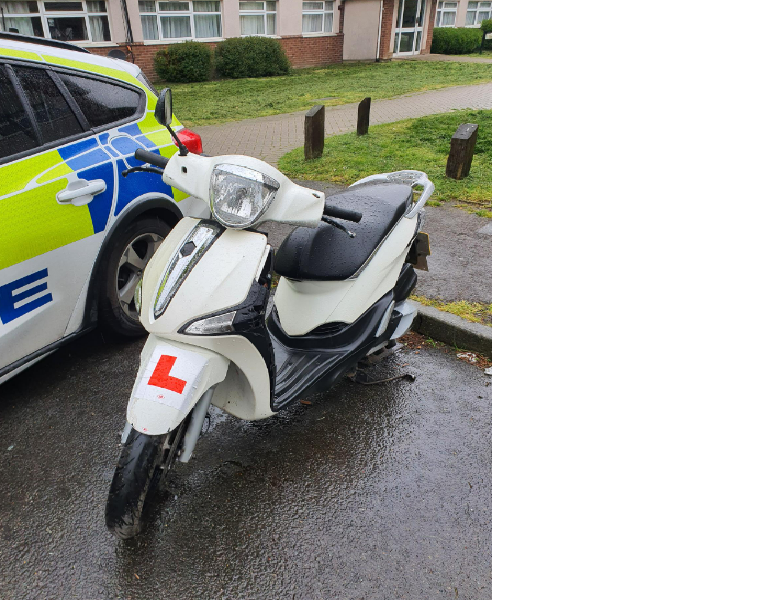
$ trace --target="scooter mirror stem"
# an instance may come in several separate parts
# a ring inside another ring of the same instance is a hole
[[[187,156],[189,152],[188,148],[182,143],[178,137],[173,129],[172,129],[170,125],[166,126],[174,141],[179,149],[179,156]]]

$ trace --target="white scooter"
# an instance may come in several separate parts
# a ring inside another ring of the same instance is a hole
[[[326,200],[324,193],[296,185],[275,168],[255,158],[236,155],[207,157],[190,154],[182,147],[171,159],[139,149],[134,157],[164,170],[138,166],[130,171],[162,172],[164,182],[190,195],[210,202],[212,220],[183,218],[153,256],[136,291],[136,305],[148,336],[128,407],[122,448],[107,500],[105,515],[108,530],[124,540],[140,533],[145,503],[176,461],[189,462],[211,404],[245,421],[265,419],[301,396],[327,390],[367,356],[384,350],[409,329],[416,312],[406,301],[416,282],[415,266],[425,269],[429,238],[421,231],[425,204],[435,188],[422,171],[404,171],[368,177]],[[297,225],[274,255],[266,235],[254,229],[267,220]],[[173,133],[170,90],[161,92],[154,116]],[[281,276],[271,312],[267,312],[273,270]],[[414,203],[413,187],[423,189]]]

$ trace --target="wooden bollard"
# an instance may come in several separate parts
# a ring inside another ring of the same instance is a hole
[[[357,128],[357,135],[364,135],[368,133],[370,116],[371,97],[367,97],[359,103],[358,107]]]
[[[450,150],[446,166],[446,177],[456,179],[463,179],[469,174],[477,138],[478,124],[461,124],[452,137]]]
[[[304,149],[305,160],[314,159],[322,156],[324,145],[324,131],[325,109],[325,105],[316,105],[305,114],[304,133],[305,138]]]

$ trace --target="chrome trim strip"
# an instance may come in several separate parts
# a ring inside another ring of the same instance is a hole
[[[162,316],[176,293],[191,271],[204,254],[224,231],[224,227],[215,222],[207,220],[200,220],[197,225],[190,230],[184,239],[179,245],[175,253],[168,264],[157,292],[154,304],[154,318],[157,319]],[[191,240],[194,246],[186,256],[180,253]]]

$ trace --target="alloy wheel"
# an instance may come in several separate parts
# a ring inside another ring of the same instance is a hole
[[[138,322],[139,318],[135,303],[134,295],[136,287],[150,259],[165,239],[156,233],[145,233],[133,239],[127,246],[120,259],[116,275],[116,287],[120,306],[125,314],[133,320]]]

